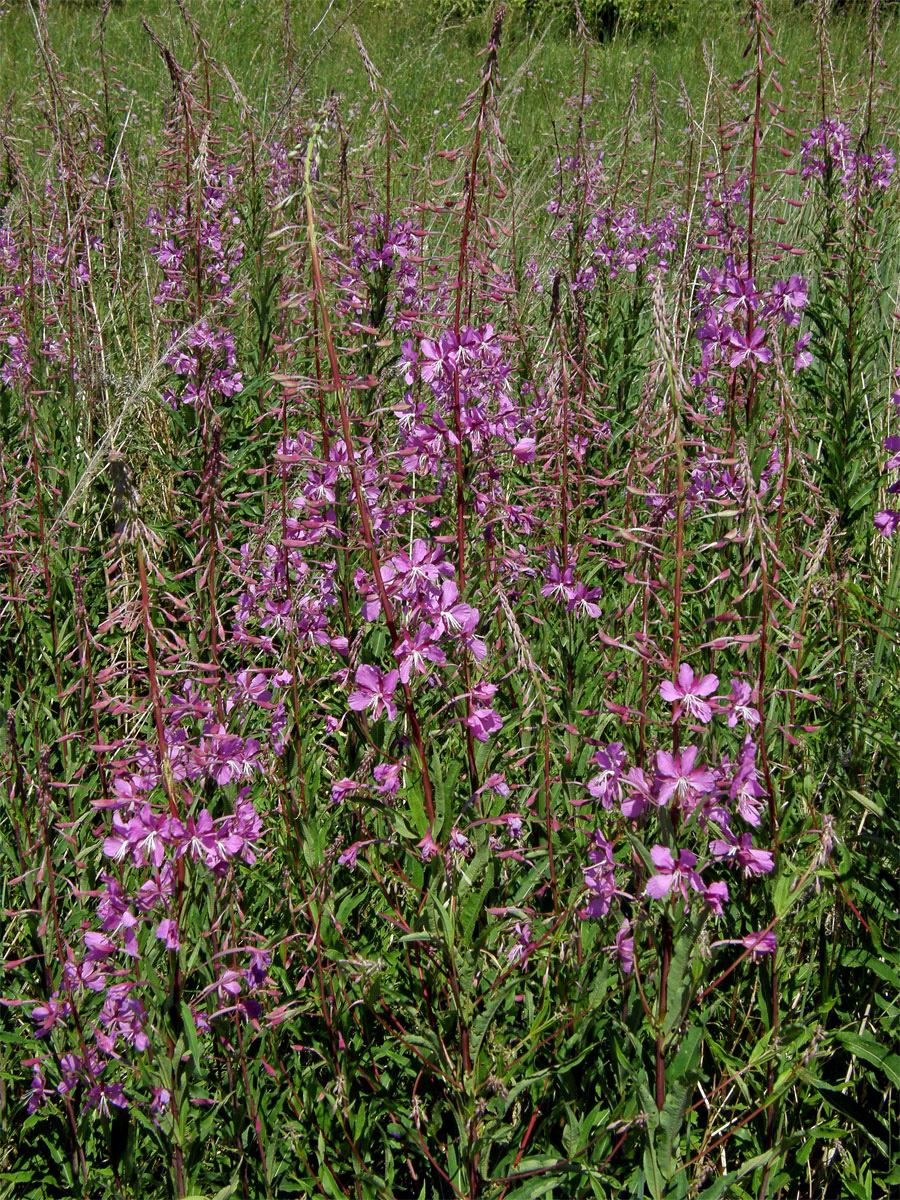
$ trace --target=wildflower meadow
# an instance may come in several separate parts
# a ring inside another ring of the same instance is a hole
[[[666,30],[595,18],[599,5],[186,0],[69,5],[33,0],[0,6],[0,922],[0,1198],[471,1200],[876,1198],[898,1194],[900,715],[900,203],[896,6],[701,1]]]

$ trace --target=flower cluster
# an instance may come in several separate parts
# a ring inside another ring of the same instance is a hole
[[[847,123],[837,118],[826,118],[810,131],[800,145],[801,178],[805,180],[817,179],[827,188],[834,182],[841,188],[845,199],[850,199],[861,190],[870,187],[883,192],[889,187],[896,167],[896,154],[884,144],[875,145],[870,151],[860,149],[859,138],[855,136]]]
[[[652,773],[637,765],[628,766],[622,743],[611,743],[598,749],[592,758],[601,771],[589,780],[586,790],[612,815],[619,812],[626,822],[612,841],[601,829],[594,830],[584,874],[589,899],[581,914],[585,917],[606,917],[616,899],[627,902],[632,913],[642,896],[650,900],[682,899],[687,910],[695,900],[706,905],[712,916],[723,917],[730,895],[726,879],[706,881],[703,876],[709,868],[728,867],[747,877],[770,873],[774,868],[773,853],[753,845],[752,828],[759,828],[765,794],[756,765],[757,747],[750,732],[759,724],[759,714],[751,704],[750,685],[735,677],[730,697],[716,697],[720,679],[711,673],[699,678],[688,664],[682,663],[675,682],[665,681],[660,688],[660,698],[672,705],[673,723],[689,719],[707,727],[718,713],[732,730],[741,723],[748,728],[736,762],[723,755],[717,764],[703,763],[700,746],[688,745],[672,751],[657,749]],[[628,889],[626,864],[615,857],[616,843],[626,845],[645,836],[645,830],[659,828],[658,813],[665,809],[665,826],[690,839],[694,848],[657,842],[649,848],[647,865],[651,873],[640,893]],[[616,947],[624,970],[630,969],[634,943],[626,950],[619,939]],[[752,827],[741,831],[736,820]],[[591,801],[575,800],[577,806]]]
[[[221,168],[208,161],[204,179],[192,204],[186,198],[161,210],[152,207],[145,224],[155,240],[149,251],[162,271],[153,302],[171,313],[175,324],[166,361],[176,379],[187,381],[164,389],[164,398],[174,405],[187,404],[210,409],[243,391],[243,381],[233,335],[226,327],[214,327],[201,315],[205,306],[218,307],[234,305],[238,285],[237,274],[245,249],[236,232],[242,222],[234,207],[239,175],[234,165]],[[193,324],[179,328],[179,323],[193,316]]]

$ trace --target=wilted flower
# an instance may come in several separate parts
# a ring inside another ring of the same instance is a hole
[[[430,829],[418,844],[418,849],[420,850],[423,861],[427,861],[431,858],[436,856],[440,857],[442,853],[438,844],[434,841]]]

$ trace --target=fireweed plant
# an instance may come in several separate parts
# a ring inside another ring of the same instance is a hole
[[[518,167],[503,134],[503,8],[496,13],[453,134],[409,162],[386,80],[355,33],[373,101],[368,118],[336,96],[316,105],[293,80],[295,48],[285,25],[285,94],[259,112],[179,3],[194,61],[187,62],[145,21],[166,101],[164,135],[134,157],[105,40],[108,3],[97,28],[103,90],[95,107],[61,74],[43,9],[36,13],[43,162],[4,116],[0,224],[0,644],[3,698],[3,971],[0,1196],[656,1197],[877,1196],[896,1186],[896,929],[898,513],[878,500],[880,447],[897,469],[898,179],[877,7],[869,15],[867,73],[858,92],[834,86],[827,9],[819,9],[804,86],[782,79],[766,12],[756,3],[742,26],[749,73],[729,84],[707,51],[703,90],[669,95],[638,75],[623,112],[604,108],[594,43],[581,28],[578,74],[554,118],[550,167],[538,185]]]

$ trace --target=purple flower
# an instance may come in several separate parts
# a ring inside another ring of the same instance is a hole
[[[751,958],[755,960],[759,957],[766,954],[774,954],[777,947],[776,934],[772,931],[748,933],[741,940],[742,944],[751,951]]]
[[[702,767],[694,767],[698,752],[698,747],[689,746],[674,755],[664,751],[657,751],[657,766],[658,804],[665,805],[672,801],[686,809],[692,809],[702,796],[709,794],[715,788],[715,776],[711,771]]]
[[[513,840],[517,840],[522,836],[524,829],[524,823],[522,817],[518,814],[514,813],[505,814],[501,819],[506,823],[508,837]]]
[[[468,854],[470,849],[470,843],[468,837],[464,834],[457,827],[453,827],[450,834],[449,843],[452,850],[464,856]]]
[[[64,969],[65,975],[74,988],[83,987],[94,992],[102,992],[107,987],[108,977],[104,964],[91,960],[89,955],[79,962],[75,961],[70,948],[68,952],[68,960],[65,964]]]
[[[87,930],[84,934],[84,942],[87,949],[86,962],[104,962],[115,949],[115,943],[103,934],[95,931]]]
[[[766,332],[763,326],[757,325],[752,330],[748,338],[732,329],[729,340],[734,350],[729,360],[729,364],[732,368],[736,368],[745,362],[749,363],[751,370],[755,371],[758,364],[770,363],[773,356],[772,350],[763,345],[766,337]]]
[[[618,891],[615,875],[615,866],[612,846],[600,832],[596,831],[593,838],[594,844],[588,852],[589,865],[582,867],[585,884],[592,894],[585,909],[581,913],[582,917],[603,917],[608,913],[612,900]]]
[[[121,1085],[116,1083],[110,1084],[100,1083],[91,1088],[87,1093],[84,1100],[84,1110],[89,1112],[96,1108],[106,1118],[110,1118],[110,1105],[123,1109],[128,1108],[128,1103]]]
[[[723,916],[723,905],[729,901],[729,891],[726,882],[718,881],[720,882],[713,882],[706,886],[704,898],[714,915],[719,916]]]
[[[139,866],[143,864],[145,858],[159,869],[164,859],[163,839],[168,826],[168,818],[155,815],[148,804],[144,804],[136,817],[129,823],[128,835],[135,864]]]
[[[439,639],[445,632],[452,636],[473,635],[479,620],[479,611],[467,604],[458,601],[458,589],[456,583],[451,580],[445,580],[442,584],[439,600],[425,604],[430,615],[436,617],[432,636]]]
[[[515,922],[514,930],[517,937],[507,952],[507,958],[509,962],[524,968],[526,964],[531,951],[534,947],[529,924],[524,922]]]
[[[203,808],[196,818],[188,815],[183,823],[177,817],[170,820],[169,835],[176,848],[175,852],[177,859],[188,854],[193,861],[203,860],[209,865],[215,862],[218,856],[214,822],[208,810]]]
[[[890,510],[882,510],[875,514],[874,524],[879,533],[886,537],[891,536],[900,528],[900,511]]]
[[[741,268],[738,273],[726,275],[724,282],[724,291],[725,299],[722,306],[725,312],[731,314],[739,310],[755,310],[757,306],[758,295],[753,278],[745,273],[745,268]]]
[[[574,579],[574,569],[570,566],[561,571],[559,566],[555,563],[551,563],[547,575],[548,582],[541,587],[541,596],[567,604],[574,597],[576,590]]]
[[[663,699],[674,704],[673,721],[677,720],[684,709],[691,717],[705,724],[710,722],[713,713],[704,698],[715,693],[719,685],[719,678],[714,674],[708,674],[698,679],[689,664],[683,662],[679,668],[677,684],[667,680],[660,686],[660,693]]]
[[[71,1094],[81,1081],[82,1076],[85,1072],[85,1065],[80,1056],[68,1052],[60,1058],[59,1066],[61,1078],[57,1086],[57,1091],[62,1097]],[[96,1062],[97,1070],[101,1070],[96,1051],[91,1048],[93,1052],[90,1058],[92,1064]]]
[[[260,743],[256,738],[244,739],[229,732],[224,725],[217,723],[207,730],[197,757],[198,762],[207,775],[221,786],[226,786],[233,781],[249,776],[255,767],[259,767]]]
[[[783,296],[783,303],[786,310],[799,311],[806,307],[808,296],[808,286],[804,278],[798,274],[792,274],[784,287]]]
[[[403,683],[409,683],[413,671],[420,674],[428,674],[431,668],[429,664],[442,664],[446,662],[446,655],[433,639],[434,633],[426,623],[419,624],[414,640],[407,631],[403,631],[394,650],[394,654],[399,663],[399,676]]]
[[[600,588],[587,589],[585,585],[580,581],[575,584],[570,597],[566,604],[566,611],[575,613],[576,617],[583,617],[587,616],[598,618],[603,614],[599,605],[594,603],[601,593]]]
[[[805,333],[799,337],[795,345],[793,353],[793,369],[795,375],[812,364],[813,358],[812,354],[808,349],[811,339],[811,333]]]
[[[224,1000],[236,998],[241,993],[243,984],[242,978],[239,972],[233,969],[226,969],[221,974],[215,986],[220,999]]]
[[[623,973],[627,976],[631,973],[634,963],[634,936],[630,935],[631,925],[629,921],[625,920],[618,930],[615,943]]]
[[[253,673],[247,669],[238,673],[235,679],[235,691],[227,700],[225,706],[226,713],[230,711],[238,701],[248,701],[265,706],[270,706],[272,697],[265,676],[259,672]]]
[[[752,826],[758,826],[760,822],[761,801],[767,794],[759,783],[755,763],[756,746],[748,733],[741,753],[741,757],[730,786],[730,798],[740,816]]]
[[[245,788],[240,792],[233,816],[219,821],[220,828],[217,837],[217,850],[223,860],[238,854],[245,864],[252,865],[256,860],[254,845],[260,839],[262,828],[262,821],[249,797],[249,789]]]
[[[145,879],[138,889],[135,899],[135,905],[141,914],[149,913],[167,901],[174,893],[174,882],[175,874],[171,861],[167,861],[159,872],[155,872],[151,878]]]
[[[403,762],[393,764],[380,764],[375,766],[373,772],[376,790],[385,795],[392,796],[396,794],[400,786],[401,773],[403,769]]]
[[[36,1005],[31,1010],[31,1019],[36,1022],[35,1037],[44,1038],[58,1023],[63,1022],[69,1011],[68,1003],[51,997],[45,1003]]]
[[[637,767],[633,767],[625,774],[623,787],[626,793],[621,804],[622,814],[631,819],[637,819],[651,804],[655,805],[660,802],[653,792],[651,783],[643,770]]]
[[[676,860],[668,848],[660,845],[656,845],[651,848],[651,858],[659,873],[649,879],[645,888],[645,894],[655,899],[664,899],[674,887],[680,891],[685,901],[689,903],[687,885],[700,894],[705,892],[703,881],[694,869],[698,859],[690,850],[682,850]]]
[[[604,808],[609,809],[620,799],[620,781],[625,761],[624,749],[621,743],[611,743],[597,751],[592,759],[600,768],[600,773],[592,778],[588,783],[588,790],[593,797],[601,800]]]
[[[164,943],[165,947],[169,950],[176,951],[180,948],[180,942],[177,923],[172,918],[167,918],[160,922],[155,931],[155,936]]]
[[[506,798],[510,797],[510,789],[502,773],[495,773],[490,775],[483,786],[484,789],[489,788],[501,797]]]
[[[149,1107],[151,1113],[155,1114],[168,1108],[171,1098],[170,1092],[165,1087],[153,1087],[151,1090],[151,1099]]]
[[[339,865],[347,866],[352,869],[355,868],[358,854],[360,849],[371,842],[364,841],[357,841],[345,849],[339,856],[337,861]]]
[[[754,848],[752,844],[752,835],[748,832],[740,835],[738,840],[725,830],[725,837],[721,839],[713,839],[710,843],[710,851],[716,859],[734,862],[741,867],[745,876],[768,873],[774,869],[774,857],[771,852]]]
[[[476,707],[466,720],[466,724],[478,741],[486,743],[491,734],[498,731],[502,726],[502,719],[492,707]]]
[[[362,790],[362,786],[359,782],[347,777],[345,777],[332,783],[331,794],[332,802],[339,803],[351,795]]]
[[[96,1033],[97,1044],[107,1053],[114,1054],[116,1042],[121,1039],[125,1044],[140,1052],[148,1048],[150,1041],[142,1026],[146,1015],[142,1002],[130,997],[127,993],[131,985],[126,983],[110,987],[100,1015],[101,1022],[106,1030],[105,1034]],[[108,1043],[104,1047],[102,1039]]]
[[[126,907],[117,911],[113,911],[102,923],[101,927],[105,932],[122,933],[122,952],[131,957],[139,957],[139,949],[137,935],[137,928],[141,921]]]
[[[118,862],[123,861],[129,850],[130,846],[128,830],[128,826],[117,810],[113,815],[113,825],[114,833],[103,840],[103,853]]]
[[[474,635],[461,632],[460,637],[461,643],[477,662],[483,661],[487,655],[487,648],[485,642]],[[474,610],[477,619],[477,610]]]
[[[749,726],[754,727],[760,723],[760,713],[748,703],[751,698],[751,687],[745,682],[733,677],[732,682],[732,695],[729,705],[728,725],[733,728],[741,719]]]
[[[33,1063],[33,1076],[27,1106],[28,1115],[33,1115],[38,1109],[47,1103],[50,1092],[46,1084],[46,1080],[38,1063]]]
[[[357,668],[355,675],[356,689],[348,698],[348,705],[355,711],[371,710],[371,719],[375,720],[385,711],[390,721],[396,720],[397,708],[392,699],[401,676],[395,668],[385,675],[376,667],[364,664]]]
[[[420,850],[423,861],[427,861],[431,858],[436,856],[440,857],[442,852],[440,848],[433,838],[430,829],[416,846]]]
[[[442,561],[442,552],[439,547],[432,550],[423,539],[415,539],[409,555],[402,551],[390,559],[381,572],[384,585],[389,588],[392,584],[399,585],[400,594],[413,599],[423,585],[439,586],[443,577],[452,576],[453,570],[449,563]]]
[[[421,355],[420,376],[426,382],[432,382],[444,375],[452,377],[455,356],[452,352],[455,348],[452,341],[445,335],[437,344],[426,338],[421,339],[419,348]]]
[[[213,711],[210,703],[197,693],[196,686],[192,681],[188,680],[184,685],[182,694],[176,693],[170,697],[166,711],[171,722],[175,724],[179,723],[190,717],[204,719]]]

